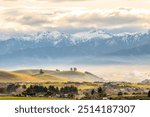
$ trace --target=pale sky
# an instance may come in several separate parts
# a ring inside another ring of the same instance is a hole
[[[15,31],[20,32],[32,31],[53,30],[59,30],[65,32],[71,32],[83,30],[87,30],[93,28],[108,30],[114,32],[130,32],[141,31],[145,30],[150,29],[150,0],[0,0],[0,31],[3,32]]]

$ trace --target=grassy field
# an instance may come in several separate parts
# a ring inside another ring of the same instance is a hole
[[[58,77],[48,74],[39,74],[35,75],[31,75],[36,78],[37,78],[37,81],[41,81],[41,80],[46,81],[57,82],[61,82],[59,83],[64,82],[70,81],[66,78],[64,77],[60,77],[56,76]]]
[[[150,97],[147,97],[147,95],[129,95],[119,96],[116,95],[108,97],[111,98],[113,100],[138,100],[136,99],[141,100],[150,100]]]
[[[22,97],[8,96],[2,96],[1,95],[0,100],[69,100],[65,98],[60,98],[46,97]]]
[[[55,82],[59,82],[57,81],[62,82],[66,82],[69,80],[66,78],[62,77],[58,77],[48,74],[42,74],[32,75],[20,73],[5,71],[0,71],[0,82],[15,82],[13,83],[18,82],[49,82],[47,81]]]
[[[150,85],[145,85],[133,83],[129,84],[121,85],[119,85],[125,87],[129,87],[142,88],[146,88],[150,89]]]
[[[49,84],[44,84],[42,85],[46,87],[50,86],[54,86],[60,88],[66,86],[73,86],[78,87],[79,91],[80,90],[92,89],[97,88],[101,85],[100,84],[92,83],[86,83],[76,84],[72,83],[68,84],[62,83],[47,83]]]
[[[113,84],[115,85],[114,87],[112,82],[112,86],[108,84],[110,83],[94,82],[88,82],[88,78],[91,76],[89,76],[85,73],[70,71],[52,72],[52,74],[51,75],[51,71],[47,71],[47,73],[41,74],[29,74],[14,72],[0,71],[0,83],[1,81],[0,89],[1,87],[0,91],[4,93],[1,94],[7,94],[6,90],[8,83],[3,83],[6,82],[12,82],[17,84],[18,81],[20,84],[20,88],[19,86],[18,90],[14,93],[21,94],[20,92],[24,91],[24,89],[22,89],[21,85],[25,85],[27,89],[28,88],[32,85],[36,85],[43,86],[48,88],[50,86],[58,87],[59,89],[66,86],[73,86],[78,88],[78,95],[73,99],[80,99],[86,95],[84,94],[91,93],[89,92],[93,89],[97,90],[100,87],[104,88],[105,92],[106,90],[109,95],[108,98],[111,99],[115,100],[126,99],[150,99],[150,98],[147,97],[147,95],[142,95],[146,93],[141,93],[141,95],[137,95],[136,92],[141,91],[149,90],[150,89],[150,85],[145,85],[134,83],[123,83]],[[8,96],[4,95],[0,96],[0,100],[67,100],[69,99],[61,98],[54,98],[57,96],[49,97],[16,97],[19,95],[14,94],[10,94],[14,96]],[[122,91],[127,92],[127,95],[118,96],[117,93],[121,89],[125,89]],[[74,79],[79,80],[78,82],[74,81]],[[87,82],[82,79],[86,78]],[[84,82],[79,82],[80,80],[82,81]],[[130,89],[130,91],[126,90],[129,89]],[[69,80],[70,78],[71,80],[71,81]],[[115,88],[117,89],[112,89]]]

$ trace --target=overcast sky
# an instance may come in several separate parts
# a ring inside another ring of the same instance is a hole
[[[141,31],[146,30],[150,28],[150,0],[0,0],[0,32],[6,31],[5,32],[15,31],[19,32],[49,30],[59,30],[65,32],[73,32],[87,30],[94,28],[102,29],[107,30],[113,32],[130,32]]]

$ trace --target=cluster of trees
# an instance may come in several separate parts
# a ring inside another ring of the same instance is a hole
[[[26,89],[27,90],[23,92],[23,95],[27,96],[25,95],[35,96],[37,92],[38,93],[43,93],[47,92],[47,88],[42,86],[40,86],[34,85],[36,86],[31,85],[30,87]]]
[[[14,84],[9,84],[11,85],[8,85],[6,90],[7,90],[8,93],[15,92],[16,90],[19,86]]]
[[[30,87],[26,89],[27,90],[22,93],[24,96],[30,95],[28,96],[35,96],[39,93],[44,94],[44,96],[53,96],[57,94],[63,95],[66,94],[70,95],[74,95],[78,93],[78,89],[76,87],[72,86],[66,86],[59,89],[58,87],[50,86],[48,88],[43,86],[33,85],[35,86],[31,85]]]
[[[26,89],[26,85],[13,84],[9,84],[6,89],[7,93],[17,92],[16,91],[17,89],[21,87],[21,88]]]
[[[70,71],[75,71],[73,72],[77,71],[77,69],[75,66],[74,68],[70,68]],[[43,69],[40,69],[39,74],[44,74],[44,73]],[[58,72],[60,72],[60,70],[58,69],[55,70]]]
[[[62,87],[60,90],[61,93],[66,94],[77,94],[78,93],[78,89],[76,87],[72,86],[65,86],[67,87]]]
[[[60,92],[58,87],[50,86],[47,88],[47,91],[46,96],[50,96],[53,95],[61,93]]]
[[[93,89],[88,93],[86,93],[84,98],[82,99],[101,99],[106,96],[106,94],[104,90],[100,87],[96,88],[98,89]]]
[[[66,86],[59,88],[54,86],[44,87],[46,86],[35,85],[31,85],[28,87],[26,87],[26,85],[13,84],[9,84],[8,86],[4,88],[0,88],[0,93],[5,93],[12,94],[12,93],[17,96],[47,96],[45,97],[49,96],[54,97],[56,96],[59,97],[74,98],[75,95],[78,94],[78,88],[74,86]]]
[[[70,71],[77,71],[77,70],[76,66],[75,68],[70,68]]]
[[[86,97],[85,95],[84,99],[102,99],[102,98],[107,96],[106,92],[100,87],[97,89],[93,89],[89,92],[91,93],[86,93]],[[123,96],[124,93],[122,92],[118,92],[118,97],[121,96]],[[150,90],[148,93],[148,97],[150,97]]]
[[[118,96],[122,96],[126,94],[127,94],[129,93],[118,92]],[[132,95],[137,95],[137,94],[141,95],[143,93],[132,93]],[[148,93],[148,97],[150,97],[150,90]]]

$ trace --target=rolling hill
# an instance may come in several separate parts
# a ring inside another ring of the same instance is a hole
[[[20,73],[23,74],[21,73],[25,74],[34,75],[39,74],[39,69],[27,69],[23,70],[18,70],[13,72]],[[45,75],[46,74],[50,74],[56,71],[52,70],[44,70]]]
[[[99,81],[103,81],[103,79],[98,77],[99,76],[94,75],[90,73],[90,74],[87,72],[83,73],[78,71],[74,72],[75,71],[63,71],[61,72],[53,72],[52,74],[55,76],[60,77],[64,77],[68,78],[69,81],[80,82],[85,82],[83,81],[88,82]]]
[[[33,75],[26,74],[13,72],[4,71],[0,71],[0,82],[65,82],[68,80],[65,78],[55,77],[55,76],[43,74],[39,75],[41,74]]]
[[[37,81],[48,82],[66,82],[69,80],[67,78],[63,77],[58,77],[48,74],[38,74],[34,75],[31,75],[36,78],[37,78]]]
[[[100,81],[100,82],[105,80],[101,79],[103,78],[100,78],[97,76],[89,72],[85,72],[85,73],[77,71],[56,71],[48,70],[44,70],[43,69],[44,73],[45,74],[39,75],[39,70],[35,69],[29,69],[25,70],[18,70],[14,72],[18,73],[29,74],[34,76],[34,77],[47,79],[48,77],[48,80],[51,75],[51,79],[52,78],[57,81],[59,81],[59,79],[63,79],[62,81],[78,82],[83,82],[83,81],[87,82]]]
[[[35,82],[37,79],[36,78],[29,75],[16,73],[15,72],[1,71],[0,72],[0,82]]]
[[[5,71],[0,71],[0,82],[69,82],[67,81],[74,82],[84,82],[82,81],[89,82],[100,81],[104,81],[103,79],[96,76],[88,72],[83,73],[81,72],[75,71],[77,72],[71,71],[58,71],[44,70],[44,73],[43,74],[39,74],[39,70],[33,69],[34,70],[27,69],[29,70],[20,70],[11,72]]]

